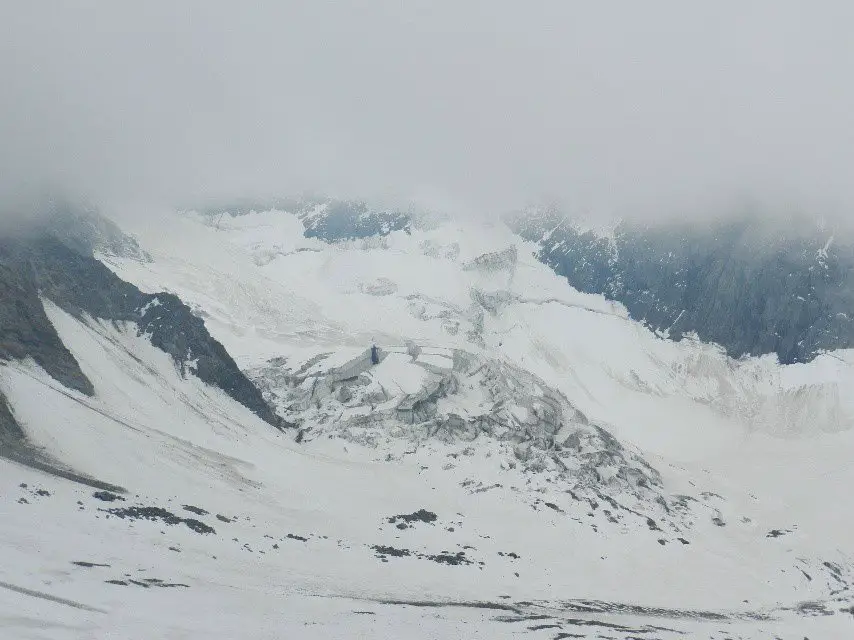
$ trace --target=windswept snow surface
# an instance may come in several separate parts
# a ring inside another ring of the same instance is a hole
[[[0,388],[32,442],[80,472],[128,489],[116,498],[0,460],[0,630],[9,638],[505,638],[854,638],[852,516],[844,498],[854,479],[853,353],[827,353],[809,364],[782,368],[772,358],[732,361],[713,345],[666,341],[631,321],[621,306],[573,290],[532,257],[530,248],[502,226],[452,223],[335,245],[303,238],[300,221],[285,212],[267,212],[211,221],[194,215],[141,221],[135,232],[152,262],[101,258],[121,276],[147,291],[174,291],[203,316],[210,331],[298,428],[280,433],[220,392],[180,373],[168,357],[126,326],[72,317],[45,301],[48,316],[96,389],[92,399],[63,388],[29,360],[0,367]],[[497,430],[432,432],[430,425],[485,424],[497,415],[519,433],[555,426],[532,447]],[[383,351],[380,366],[363,362],[373,340]],[[416,400],[431,420],[412,422]]]

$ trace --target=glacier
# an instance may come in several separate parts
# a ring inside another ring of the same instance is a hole
[[[575,290],[536,258],[537,247],[500,222],[442,219],[390,226],[383,234],[333,241],[305,232],[304,211],[248,210],[239,215],[159,212],[118,222],[136,241],[124,252],[115,237],[94,256],[146,296],[173,294],[193,311],[282,420],[283,429],[186,370],[131,322],[69,312],[43,291],[41,303],[52,327],[93,387],[91,395],[61,384],[30,357],[0,362],[0,388],[15,421],[42,453],[113,489],[100,491],[0,458],[0,628],[12,638],[162,637],[249,638],[455,637],[844,638],[854,632],[854,569],[849,534],[854,519],[843,498],[853,479],[854,350],[835,350],[805,363],[781,365],[775,356],[731,358],[722,347],[689,336],[676,343],[634,321],[622,304]],[[380,346],[381,363],[373,367],[367,355],[372,343]]]

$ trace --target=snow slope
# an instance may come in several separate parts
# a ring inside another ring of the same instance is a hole
[[[30,361],[0,366],[0,387],[32,441],[77,470],[127,489],[121,500],[103,501],[88,489],[1,461],[0,627],[14,638],[126,638],[579,637],[844,638],[853,632],[852,599],[851,516],[838,498],[854,479],[851,385],[851,353],[828,354],[807,365],[781,367],[770,359],[730,361],[715,346],[662,340],[630,320],[620,306],[574,291],[531,257],[526,245],[502,227],[453,223],[333,246],[300,237],[292,216],[267,212],[206,224],[202,217],[167,218],[133,229],[152,262],[102,257],[112,269],[144,290],[174,292],[205,316],[207,327],[300,429],[281,434],[221,392],[179,372],[168,356],[122,325],[73,318],[45,301],[51,322],[96,389],[92,399],[61,387]],[[444,432],[440,438],[409,423],[402,403],[431,393],[450,376],[462,383],[436,396],[435,424],[446,424],[451,414],[472,419],[504,411],[520,428],[551,423],[532,409],[555,401],[568,422],[554,436],[537,443],[496,432]],[[596,428],[618,436],[626,460],[646,460],[660,475],[660,485],[636,486],[608,477],[605,463],[593,465],[600,481],[583,486],[554,460],[614,460],[610,442]],[[359,362],[374,339],[384,352],[383,363],[342,379],[337,373]],[[364,426],[356,418],[380,414],[384,417]],[[581,433],[588,449],[566,442]],[[422,348],[413,358],[407,340]]]

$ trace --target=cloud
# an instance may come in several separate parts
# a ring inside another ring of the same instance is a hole
[[[94,198],[176,202],[211,196],[270,195],[310,190],[373,198],[426,200],[474,211],[501,211],[533,199],[556,198],[585,213],[654,215],[683,208],[707,210],[743,194],[782,207],[845,211],[854,204],[854,91],[847,80],[854,49],[848,30],[854,16],[854,5],[840,0],[813,5],[792,1],[695,3],[654,1],[644,3],[484,0],[385,1],[323,0],[240,4],[215,0],[192,2],[7,2],[0,9],[0,196],[26,185],[57,184]]]

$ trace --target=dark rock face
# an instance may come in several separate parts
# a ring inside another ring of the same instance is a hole
[[[136,323],[140,335],[147,335],[155,346],[170,354],[184,375],[188,370],[208,384],[218,387],[269,423],[278,426],[278,420],[257,389],[242,373],[222,345],[211,337],[204,325],[178,297],[171,294],[144,294],[133,285],[122,280],[92,256],[79,253],[54,237],[43,236],[24,240],[6,240],[0,244],[0,348],[0,358],[22,358],[30,355],[53,377],[65,385],[91,395],[94,391],[71,354],[67,351],[44,313],[39,296],[44,296],[72,315]]]
[[[50,375],[65,386],[90,396],[94,393],[93,386],[80,369],[76,360],[63,344],[44,311],[39,295],[37,284],[25,263],[21,264],[20,247],[0,241],[0,360],[23,359],[29,356]]]
[[[633,318],[678,340],[693,331],[704,341],[721,344],[732,357],[776,353],[782,363],[807,362],[822,351],[854,346],[854,243],[817,228],[767,223],[753,216],[724,220],[703,226],[680,224],[652,227],[621,223],[610,238],[577,230],[556,210],[547,210],[531,216],[517,216],[507,221],[516,232],[539,245],[538,258],[582,292],[602,294],[625,305]]]
[[[122,231],[116,224],[100,215],[98,211],[92,207],[82,206],[60,200],[54,200],[46,204],[38,230],[44,235],[49,235],[59,239],[62,243],[83,255],[91,255],[97,251],[102,253],[145,262],[151,262],[150,256],[140,248],[136,240]]]
[[[95,250],[140,260],[148,259],[135,242],[112,224],[91,211],[61,210],[53,206],[32,220],[28,226],[0,238],[0,362],[31,358],[55,380],[68,388],[90,396],[96,391],[70,351],[66,348],[46,314],[41,299],[42,295],[73,315],[136,323],[140,335],[147,334],[154,345],[170,354],[184,375],[188,370],[206,382],[220,388],[269,423],[280,427],[280,422],[255,387],[242,373],[222,346],[210,336],[203,324],[176,296],[169,294],[148,295],[120,279],[91,255]],[[109,492],[122,492],[122,488],[76,472],[32,444],[17,421],[5,396],[0,392],[0,457],[63,478]]]
[[[236,216],[245,215],[253,211],[277,210],[291,212],[301,219],[305,229],[304,236],[317,238],[327,242],[332,242],[388,235],[394,231],[411,229],[412,217],[408,212],[391,209],[372,209],[365,202],[340,200],[323,197],[303,197],[301,198],[279,198],[266,201],[246,201],[205,209],[203,213],[213,218],[225,215]]]
[[[304,236],[309,237],[316,237],[328,242],[347,239],[356,239],[388,234],[394,231],[408,229],[411,221],[407,214],[399,211],[370,210],[364,202],[332,201],[327,204],[327,208],[322,214],[312,217],[307,216],[302,219],[306,229]]]
[[[4,449],[14,442],[18,441],[25,436],[16,421],[9,407],[6,399],[4,395],[0,392],[0,449]]]

